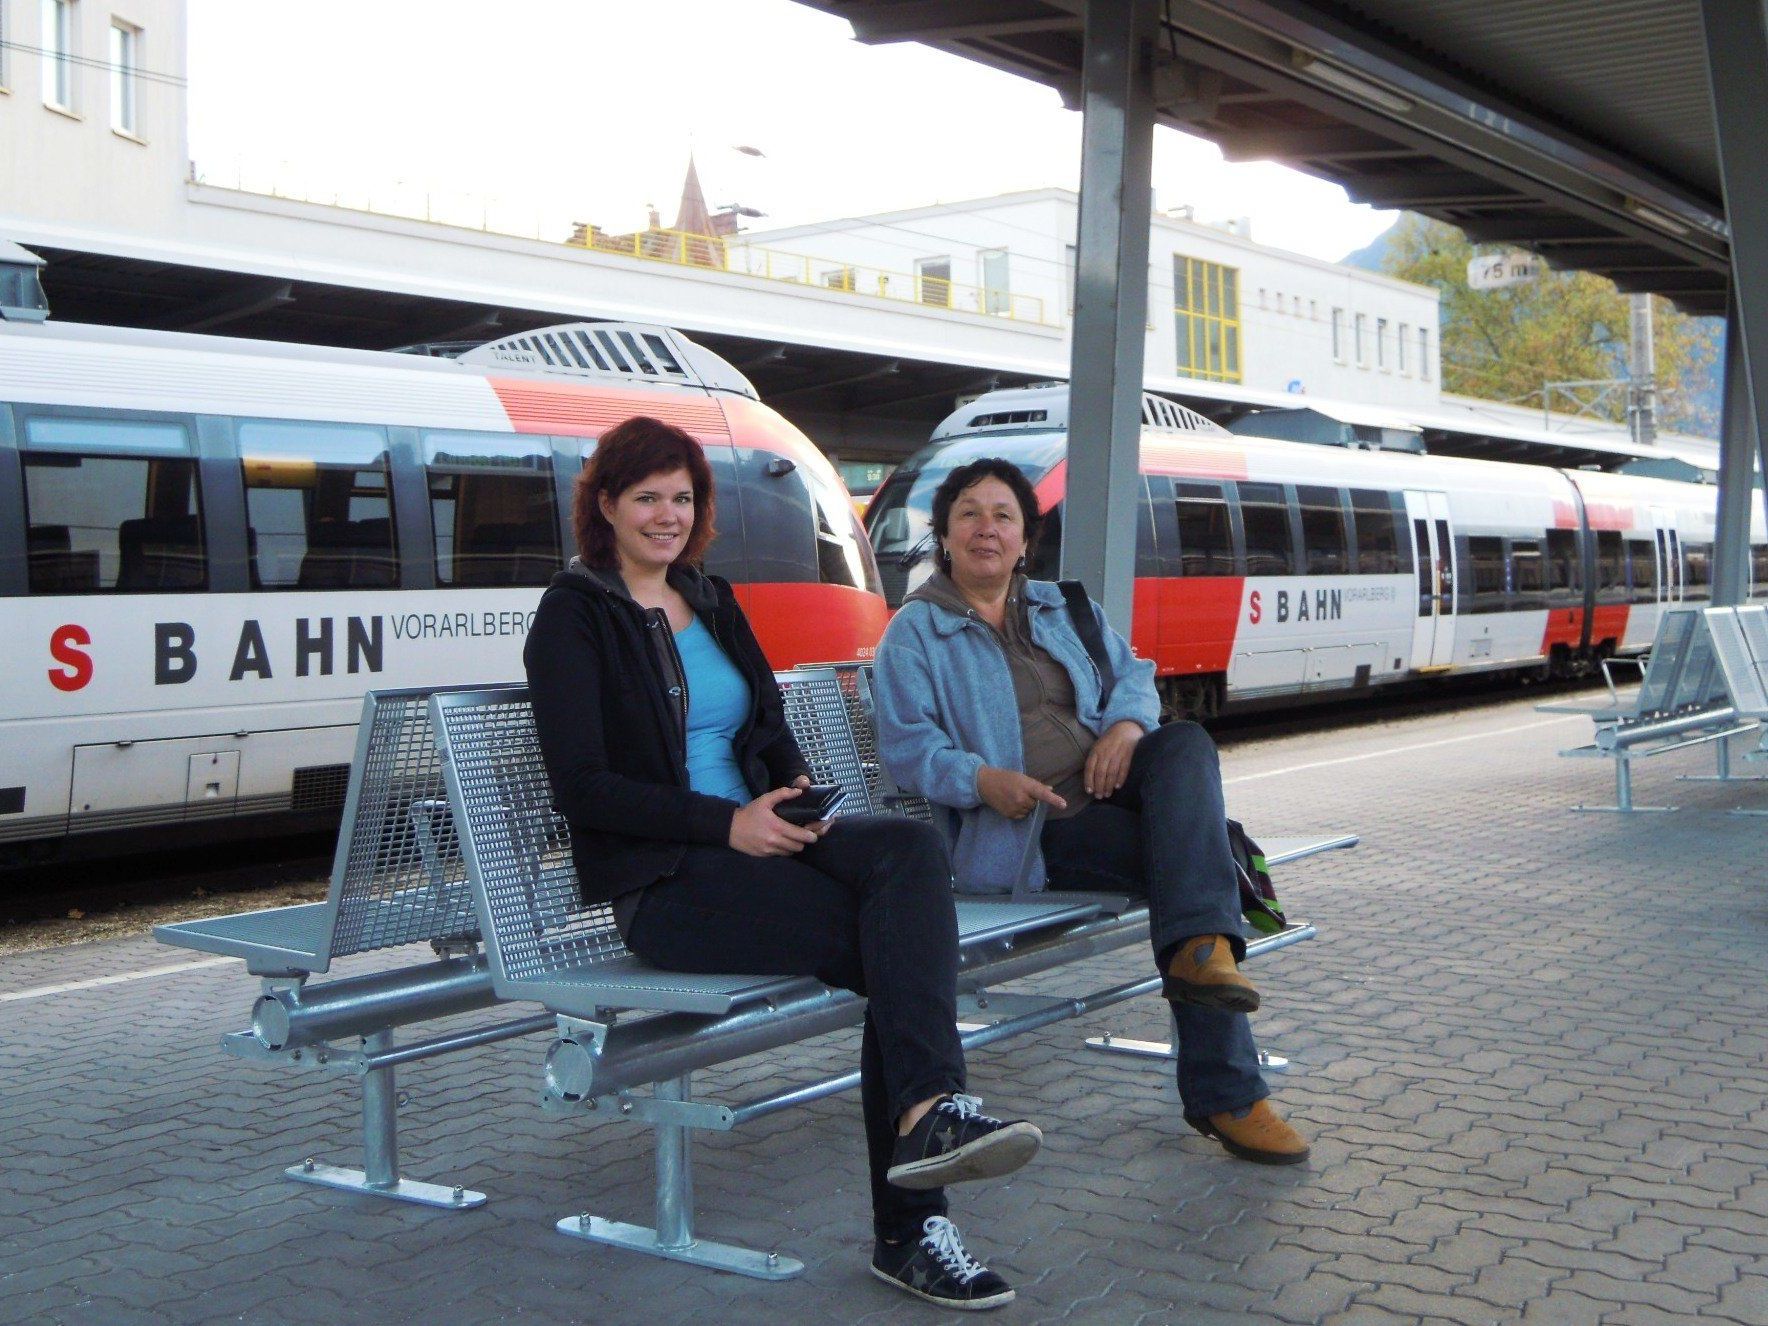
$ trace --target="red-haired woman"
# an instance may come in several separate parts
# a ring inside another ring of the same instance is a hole
[[[1013,1290],[968,1254],[947,1215],[943,1184],[1007,1174],[1032,1158],[1042,1137],[1032,1124],[990,1119],[964,1091],[964,1061],[955,1026],[956,929],[946,845],[930,825],[859,817],[798,827],[774,813],[810,782],[767,663],[728,584],[697,569],[715,530],[711,472],[696,441],[672,425],[641,416],[609,430],[576,483],[574,518],[579,554],[542,597],[523,656],[555,804],[571,825],[574,860],[585,901],[608,901],[629,949],[668,970],[809,976],[868,996],[860,1070],[874,1213],[874,1274],[918,1296],[954,1306],[989,1307],[1012,1300]]]

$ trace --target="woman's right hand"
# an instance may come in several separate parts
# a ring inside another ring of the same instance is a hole
[[[771,790],[739,809],[733,817],[729,833],[729,846],[745,854],[758,857],[786,856],[798,853],[821,837],[814,829],[791,824],[774,815],[774,807],[781,802],[801,795],[801,789],[795,786]]]
[[[1047,785],[1020,772],[984,765],[976,775],[978,793],[987,805],[1006,818],[1017,820],[1026,816],[1040,800],[1056,809],[1064,809],[1067,802]]]

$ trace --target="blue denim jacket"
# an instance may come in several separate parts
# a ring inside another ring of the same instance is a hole
[[[977,792],[976,774],[985,765],[1023,772],[1022,736],[1010,669],[998,636],[982,619],[925,601],[911,600],[897,612],[878,647],[873,678],[880,759],[901,789],[924,796],[945,812],[938,817],[953,847],[953,865],[959,892],[984,894],[1013,892],[1022,861],[1032,859],[1027,889],[1044,888],[1043,859],[1031,840],[1032,819],[1008,820],[985,805]],[[1153,683],[1154,663],[1136,658],[1127,641],[1107,624],[1097,603],[1093,606],[1117,680],[1107,709],[1100,710],[1101,678],[1071,622],[1057,584],[1025,580],[1023,589],[1032,640],[1063,666],[1074,683],[1078,720],[1096,736],[1126,718],[1151,731],[1159,724],[1160,703]]]

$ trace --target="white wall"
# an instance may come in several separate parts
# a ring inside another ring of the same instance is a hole
[[[34,48],[44,47],[41,0],[2,0],[9,49],[5,51],[5,91],[0,93],[0,162],[5,162],[6,188],[0,195],[0,212],[56,219],[65,223],[122,227],[139,232],[172,225],[183,205],[182,184],[187,170],[184,5],[181,0],[77,0],[73,7],[74,53],[72,107],[65,110],[46,106],[42,61]],[[130,138],[112,130],[109,32],[114,20],[139,28],[136,88],[137,134]]]
[[[1221,229],[1166,215],[1154,217],[1150,239],[1147,371],[1154,385],[1176,376],[1176,324],[1173,311],[1175,258],[1180,255],[1234,268],[1239,272],[1242,386],[1284,392],[1295,382],[1307,394],[1388,406],[1433,405],[1438,395],[1437,333],[1438,297],[1433,289],[1269,248]],[[954,283],[980,284],[980,254],[987,248],[1007,249],[1012,292],[1041,298],[1041,316],[1064,329],[1061,359],[1068,358],[1070,261],[1079,201],[1070,191],[1050,189],[746,235],[754,245],[859,266],[912,274],[918,257],[950,256]],[[1341,355],[1332,353],[1332,310],[1342,310]],[[1359,362],[1354,345],[1357,315],[1363,316],[1365,353]],[[1382,319],[1386,323],[1383,355],[1376,349]],[[1398,343],[1402,327],[1406,336],[1403,360]],[[1420,354],[1419,329],[1426,330],[1424,354]]]

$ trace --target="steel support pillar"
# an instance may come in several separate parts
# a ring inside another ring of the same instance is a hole
[[[1727,310],[1717,527],[1713,568],[1712,601],[1717,606],[1745,603],[1749,590],[1749,536],[1758,435],[1756,415],[1743,350],[1744,343],[1734,282]]]
[[[1768,475],[1768,441],[1757,426],[1759,411],[1753,407],[1768,393],[1768,139],[1760,128],[1760,86],[1768,61],[1768,10],[1762,0],[1701,0],[1715,131],[1730,240],[1731,271],[1720,499],[1721,522],[1715,567],[1730,577],[1747,556],[1748,512],[1752,493],[1747,456],[1751,434]],[[1715,582],[1714,599],[1722,604],[1741,598],[1721,596],[1720,585],[1734,590],[1736,581]],[[1735,501],[1737,473],[1743,473],[1742,501]]]
[[[1148,256],[1152,203],[1153,66],[1158,8],[1152,0],[1093,0],[1085,6],[1082,146],[1065,509],[1060,565],[1062,577],[1080,580],[1103,606],[1111,625],[1128,637],[1132,612],[1141,408],[1148,292]]]

